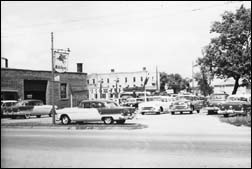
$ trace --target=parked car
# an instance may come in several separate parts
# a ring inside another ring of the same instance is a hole
[[[171,114],[175,114],[176,112],[180,112],[180,114],[184,113],[185,112],[190,112],[191,114],[196,110],[198,114],[200,111],[200,109],[202,109],[204,105],[204,101],[198,97],[194,95],[179,95],[176,97],[176,101],[174,102],[173,103],[170,108]]]
[[[174,100],[174,98],[166,96],[153,96],[151,97],[147,97],[146,100],[148,101],[140,103],[139,104],[138,109],[140,114],[144,115],[145,114],[159,114],[167,112],[169,112],[170,108],[170,106]]]
[[[227,99],[227,98],[229,95],[225,93],[215,93],[211,95],[210,96],[207,101],[205,109],[207,110],[207,114],[210,115],[214,114],[218,114],[218,111],[222,103],[223,104]]]
[[[144,98],[129,98],[125,100],[122,104],[122,106],[125,106],[138,108],[139,103],[144,102]]]
[[[227,100],[219,105],[219,107],[218,114],[224,115],[224,117],[240,115],[246,116],[251,110],[251,95],[246,95],[243,94],[239,95],[232,95],[228,96]]]
[[[73,121],[102,121],[106,124],[111,124],[115,121],[119,124],[124,124],[126,120],[133,119],[135,115],[135,108],[129,107],[125,107],[119,106],[116,102],[108,100],[83,100],[79,105],[78,107],[68,108],[59,109],[56,111],[57,115],[57,121],[61,121],[62,124],[68,124],[72,122]]]
[[[8,117],[8,111],[7,113],[8,108],[9,108],[17,103],[17,101],[15,100],[2,100],[1,103],[1,117],[3,118],[4,117]]]
[[[14,105],[8,108],[7,107],[8,116],[14,119],[18,117],[29,118],[31,117],[29,116],[35,116],[38,118],[39,118],[43,115],[47,115],[51,116],[52,105],[44,105],[42,101],[40,100],[32,99],[28,99],[30,100],[23,100],[19,101]],[[56,107],[57,109],[57,106]]]

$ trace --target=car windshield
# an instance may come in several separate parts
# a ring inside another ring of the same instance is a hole
[[[119,106],[117,103],[113,102],[107,102],[105,104],[107,109],[108,108],[114,108]]]
[[[192,101],[193,100],[193,96],[177,96],[177,98],[175,99],[180,100],[188,100]]]
[[[15,106],[24,106],[28,103],[24,101],[20,101],[16,103]]]
[[[231,101],[243,101],[248,102],[248,99],[245,97],[228,97],[228,99],[226,100]]]
[[[147,101],[162,101],[162,98],[158,97],[151,97],[147,98]]]
[[[210,95],[210,100],[226,100],[226,97],[228,96],[224,95],[212,95],[211,97]]]
[[[39,101],[20,101],[16,103],[15,106],[34,106],[43,105],[43,102]]]

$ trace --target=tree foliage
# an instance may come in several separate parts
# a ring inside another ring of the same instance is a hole
[[[214,22],[211,28],[210,33],[216,33],[219,35],[216,37],[211,39],[211,42],[203,50],[203,58],[198,58],[197,62],[201,67],[205,67],[206,71],[210,72],[215,76],[222,79],[233,78],[235,82],[234,88],[232,94],[235,94],[239,86],[243,85],[245,84],[239,84],[239,79],[245,79],[244,82],[251,84],[251,9],[247,9],[242,6],[234,13],[225,11],[222,17],[222,21],[220,22],[218,21]]]
[[[164,72],[161,73],[160,82],[160,89],[161,91],[165,91],[165,85],[169,86],[168,87],[168,89],[173,89],[174,93],[177,93],[181,91],[181,90],[188,89],[190,87],[189,82],[188,80],[184,79],[183,79],[181,75],[176,73],[174,74],[168,74]]]

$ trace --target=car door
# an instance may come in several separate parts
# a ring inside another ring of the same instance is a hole
[[[91,120],[101,120],[101,117],[98,111],[95,107],[93,102],[85,102],[81,103],[77,111],[74,113],[72,118],[76,120],[85,120],[83,121],[88,120],[86,121]]]
[[[50,112],[52,108],[52,105],[45,105],[41,102],[37,101],[38,102],[34,102],[33,105],[34,106],[32,111],[32,115],[49,115]]]

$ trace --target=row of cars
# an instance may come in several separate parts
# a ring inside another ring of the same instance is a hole
[[[179,95],[175,97],[167,96],[153,96],[144,98],[132,98],[128,99],[129,100],[122,105],[127,106],[132,106],[137,108],[138,110],[142,115],[151,113],[158,114],[169,112],[172,114],[174,114],[178,112],[182,114],[182,113],[187,112],[193,113],[193,111],[197,111],[199,114],[200,109],[204,106],[205,102],[205,100],[199,97],[194,95],[189,94],[187,95]],[[134,99],[135,99],[135,103],[134,100]]]
[[[128,106],[132,106],[136,107],[141,114],[153,113],[158,114],[165,112],[170,112],[172,115],[178,112],[181,114],[185,112],[193,113],[195,110],[198,114],[201,109],[205,109],[209,115],[214,114],[224,115],[225,117],[237,115],[246,115],[251,113],[251,95],[249,94],[230,95],[223,93],[216,93],[207,98],[205,97],[201,97],[190,94],[177,95],[176,97],[158,96],[147,97],[145,102],[143,98],[133,98],[129,99],[130,100],[123,105]],[[135,103],[134,100],[135,99]]]
[[[60,109],[56,109],[56,120],[61,122],[63,124],[68,124],[75,120],[75,122],[82,121],[80,122],[87,121],[102,121],[106,124],[111,124],[115,122],[118,124],[124,124],[126,120],[133,119],[135,115],[135,108],[129,107],[123,107],[117,104],[116,102],[108,100],[83,100],[77,107],[73,107]],[[43,115],[47,115],[52,116],[52,105],[44,105],[42,101],[38,100],[31,99],[29,100],[23,100],[18,102],[16,101],[1,101],[1,115],[7,117],[14,119],[18,117],[26,118],[30,118],[31,116],[35,116],[39,118]]]
[[[68,124],[74,121],[102,121],[106,124],[111,124],[115,122],[122,125],[126,120],[133,119],[136,113],[135,110],[136,110],[143,115],[149,113],[162,114],[160,113],[170,112],[171,114],[188,112],[192,114],[195,110],[198,114],[202,108],[206,109],[208,114],[221,114],[225,116],[236,115],[246,115],[251,113],[251,95],[233,95],[229,96],[225,94],[213,94],[207,99],[193,95],[179,95],[175,97],[161,96],[154,96],[142,98],[132,98],[120,105],[113,101],[107,100],[84,100],[76,107],[56,109],[56,119],[60,121],[63,124]],[[13,101],[1,101],[1,115],[13,118],[21,117],[25,118],[29,118],[32,116],[40,117],[44,115],[52,116],[52,105],[44,105],[42,101],[38,100],[34,100]]]

